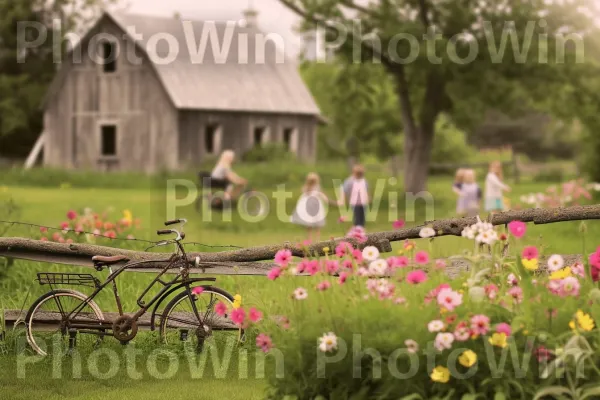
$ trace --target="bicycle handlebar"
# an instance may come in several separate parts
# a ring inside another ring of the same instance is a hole
[[[166,227],[167,226],[173,225],[179,223],[185,224],[187,221],[187,219],[183,218],[181,219],[179,219],[167,221],[164,223]]]
[[[173,233],[177,233],[175,231],[170,229],[165,229],[167,230],[157,230],[157,235],[165,235]]]

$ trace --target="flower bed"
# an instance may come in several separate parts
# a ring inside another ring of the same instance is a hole
[[[268,275],[281,293],[269,311],[284,317],[277,320],[266,318],[259,324],[258,348],[271,354],[270,395],[274,398],[312,399],[317,397],[366,399],[479,398],[599,398],[599,333],[596,322],[600,317],[600,291],[597,286],[600,268],[600,246],[584,264],[566,265],[561,255],[549,255],[546,265],[539,265],[543,248],[531,246],[526,235],[527,226],[519,221],[510,223],[506,232],[496,230],[489,224],[481,222],[464,230],[463,236],[474,241],[474,251],[466,256],[472,263],[473,269],[451,281],[444,273],[445,263],[435,259],[435,233],[428,229],[421,236],[429,239],[420,243],[407,240],[399,254],[384,259],[373,246],[358,251],[349,243],[342,243],[321,259],[307,257],[295,263],[287,250],[281,250],[274,259],[278,266]],[[293,277],[305,272],[312,277]]]

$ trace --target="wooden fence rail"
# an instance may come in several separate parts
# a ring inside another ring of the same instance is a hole
[[[420,238],[419,233],[424,226],[430,226],[437,232],[436,237],[449,235],[460,236],[464,228],[477,222],[476,217],[450,219],[428,222],[419,226],[391,231],[368,234],[366,243],[357,244],[353,239],[339,238],[313,244],[307,249],[295,244],[287,243],[236,250],[210,253],[200,252],[188,252],[190,259],[200,258],[200,269],[191,272],[219,275],[265,275],[273,265],[271,261],[279,249],[288,248],[294,256],[304,256],[307,250],[313,255],[323,255],[326,247],[333,250],[339,242],[346,240],[362,248],[369,245],[376,246],[382,252],[391,252],[391,242]],[[124,255],[132,261],[149,261],[135,271],[141,272],[152,272],[164,265],[170,254],[127,250],[81,243],[65,244],[22,238],[0,238],[0,257],[92,267],[91,257],[95,255],[111,256],[116,255]],[[494,225],[504,225],[514,220],[542,224],[569,221],[600,219],[600,205],[590,205],[561,208],[516,210],[490,215],[486,220]]]

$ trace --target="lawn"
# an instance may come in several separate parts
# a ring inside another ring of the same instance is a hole
[[[88,206],[98,212],[109,209],[118,216],[126,209],[142,221],[142,229],[135,234],[139,238],[155,240],[155,229],[160,229],[166,215],[165,177],[144,181],[140,176],[131,185],[123,186],[124,178],[117,176],[114,183],[103,176],[97,178],[98,187],[94,187],[94,176],[69,180],[69,174],[45,182],[40,178],[26,180],[20,185],[14,176],[0,182],[0,199],[10,196],[21,208],[17,220],[35,224],[57,226],[64,220],[67,210],[81,210]],[[150,377],[135,380],[119,375],[113,379],[102,380],[88,374],[79,379],[53,379],[50,364],[38,363],[29,367],[35,379],[34,385],[30,374],[26,379],[16,379],[16,357],[10,343],[0,349],[8,353],[0,361],[0,398],[13,399],[62,398],[79,399],[114,398],[174,399],[193,398],[238,398],[242,399],[263,398],[266,385],[263,379],[241,379],[235,373],[226,380],[208,376],[200,380],[191,378],[188,372],[179,372],[169,379],[160,380]],[[264,219],[252,224],[234,214],[232,222],[220,221],[218,217],[211,221],[204,221],[191,204],[178,208],[176,216],[188,218],[186,229],[187,241],[213,246],[234,246],[245,247],[267,244],[302,241],[305,234],[302,229],[286,222],[286,218],[278,218],[278,211],[289,215],[292,211],[302,183],[301,173],[285,167],[278,171],[245,171],[253,182],[265,182],[254,187],[273,199],[271,193],[276,185],[286,183],[292,194],[280,210],[272,207]],[[428,187],[434,204],[426,209],[424,201],[417,201],[413,218],[402,193],[398,195],[398,202],[389,193],[401,192],[399,184],[384,177],[380,183],[384,195],[375,219],[368,222],[367,230],[372,232],[392,229],[392,222],[398,218],[406,218],[409,225],[422,223],[425,218],[438,219],[453,216],[454,201],[450,177],[433,177]],[[30,303],[45,290],[31,283],[36,271],[49,270],[65,271],[90,270],[22,261],[17,261],[10,269],[0,271],[0,308],[20,308],[23,303]],[[530,226],[529,237],[537,237],[547,253],[559,252],[563,254],[581,253],[582,245],[579,221],[545,226]],[[269,309],[288,288],[264,288],[265,277],[240,277],[220,276],[216,285],[234,293],[242,293],[246,303],[255,305],[269,314]],[[152,274],[127,274],[119,283],[126,310],[134,309],[136,296],[147,282],[152,279]],[[449,237],[436,240],[434,257],[452,256],[473,245],[465,239]],[[338,222],[340,213],[335,209],[329,213],[327,226],[322,233],[322,238],[344,235],[350,225]],[[548,184],[526,181],[512,187],[511,202],[516,203],[521,195],[545,190]],[[39,229],[34,227],[12,227],[5,236],[39,237]],[[323,188],[333,198],[333,184],[329,183],[336,175],[329,169],[324,169]],[[587,224],[588,236],[600,237],[600,223],[591,220]],[[110,296],[100,297],[99,304],[103,309],[114,311]],[[144,345],[153,338],[151,334],[143,334],[136,344]],[[193,245],[193,249],[199,251],[218,251],[218,248]],[[377,172],[370,172],[369,177],[374,188]],[[185,196],[185,190],[175,193],[179,199]],[[285,284],[293,288],[293,279]],[[252,344],[246,344],[245,348],[252,348]],[[112,185],[122,184],[121,188]]]

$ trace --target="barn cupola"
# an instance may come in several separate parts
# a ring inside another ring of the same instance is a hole
[[[258,11],[252,6],[252,2],[249,2],[249,4],[247,8],[243,11],[243,15],[245,22],[245,26],[252,28],[256,28],[257,26],[257,21]]]

